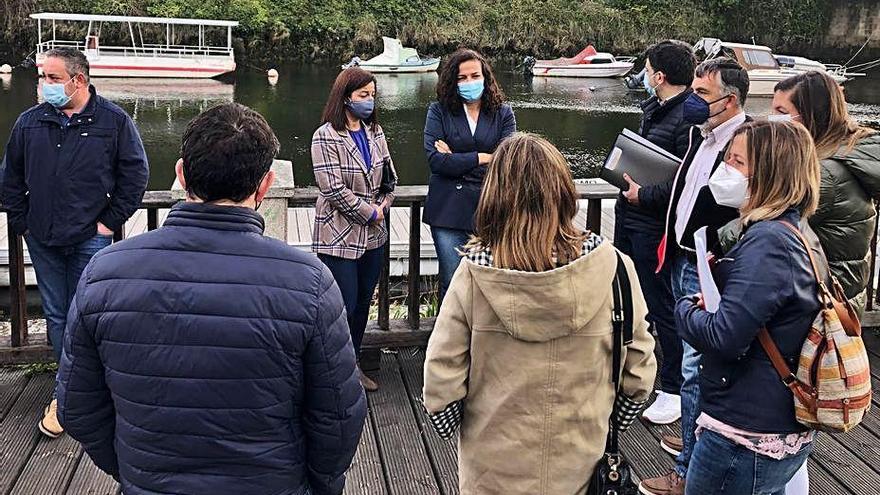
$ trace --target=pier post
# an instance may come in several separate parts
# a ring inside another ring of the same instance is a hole
[[[274,160],[271,169],[275,174],[275,181],[260,206],[259,212],[265,219],[265,235],[287,242],[288,238],[288,209],[289,199],[293,196],[295,184],[291,160]]]

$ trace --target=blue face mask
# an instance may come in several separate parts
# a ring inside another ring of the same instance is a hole
[[[644,74],[643,81],[643,85],[647,92],[650,97],[656,96],[656,86],[651,86],[649,72],[646,70]]]
[[[484,80],[482,79],[464,83],[458,83],[458,92],[462,99],[468,102],[472,102],[480,99],[484,90]]]
[[[729,97],[731,95],[726,95],[711,102],[708,102],[695,93],[691,93],[684,102],[683,116],[686,120],[695,125],[702,125],[710,118],[722,113],[724,109],[714,114],[710,114],[710,106]]]
[[[74,79],[72,78],[64,83],[43,83],[41,86],[41,92],[44,100],[56,108],[60,109],[66,106],[71,100],[73,95],[67,96],[65,89],[66,85]]]
[[[350,101],[346,102],[346,106],[352,114],[355,117],[361,120],[366,120],[374,113],[375,103],[373,99],[368,100],[356,101]]]

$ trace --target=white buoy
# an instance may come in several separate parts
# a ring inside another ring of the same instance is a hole
[[[2,64],[4,65],[0,65],[0,74],[10,74],[12,71],[12,67],[8,64]]]
[[[279,74],[277,70],[273,68],[267,71],[267,76],[270,78],[278,78],[279,76]]]
[[[590,85],[589,90],[592,92],[596,91],[596,87],[595,86],[591,86]]]

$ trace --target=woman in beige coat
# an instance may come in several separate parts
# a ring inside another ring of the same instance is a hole
[[[578,207],[576,191],[565,159],[549,142],[536,136],[518,133],[501,143],[490,165],[475,219],[475,233],[452,280],[428,346],[424,374],[424,405],[436,424],[462,410],[459,449],[459,480],[462,494],[580,495],[586,493],[587,483],[604,450],[615,397],[612,381],[612,285],[617,263],[617,249],[599,236],[576,228],[573,223]],[[619,406],[625,404],[631,419],[647,399],[655,378],[654,340],[648,332],[647,311],[631,260],[622,256],[632,284],[634,342],[624,348]]]

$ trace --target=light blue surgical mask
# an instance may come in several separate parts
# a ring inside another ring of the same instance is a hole
[[[650,97],[656,96],[656,86],[651,86],[650,79],[649,71],[645,71],[643,79],[643,85],[647,92]]]
[[[458,92],[462,99],[468,102],[476,101],[480,99],[484,91],[484,79],[480,79],[474,81],[462,83],[458,83]]]
[[[44,100],[56,108],[60,109],[66,106],[71,101],[73,94],[75,94],[78,89],[72,94],[68,96],[66,93],[65,88],[68,83],[72,82],[74,78],[72,78],[64,83],[48,83],[44,82],[41,86],[41,92]]]

